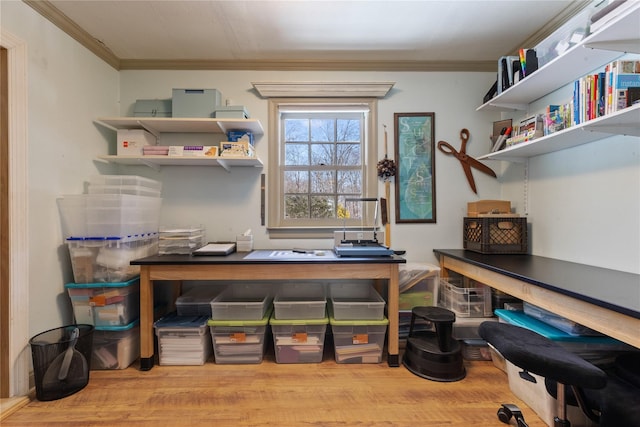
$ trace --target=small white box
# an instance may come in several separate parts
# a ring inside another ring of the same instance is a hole
[[[522,378],[519,374],[522,370],[507,360],[506,366],[510,391],[517,397],[524,402],[549,426],[554,426],[553,421],[557,411],[557,400],[547,392],[544,378],[535,374],[528,373],[536,382],[535,383]],[[571,426],[576,427],[596,427],[597,424],[589,420],[579,407],[567,405],[567,417],[571,422]]]
[[[141,129],[121,129],[117,131],[117,155],[143,155],[143,146],[157,145],[157,139],[153,134]]]

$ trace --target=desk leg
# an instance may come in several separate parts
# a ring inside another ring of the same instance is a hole
[[[399,277],[399,268],[397,264],[391,264],[388,285],[388,302],[387,311],[389,321],[388,344],[388,366],[393,367],[399,367]]]
[[[154,313],[153,309],[154,299],[154,294],[153,283],[150,279],[150,266],[141,265],[140,284],[140,370],[147,371],[154,367],[154,342],[153,327]]]

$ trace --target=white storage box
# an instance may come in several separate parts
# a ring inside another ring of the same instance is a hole
[[[216,364],[257,364],[262,362],[265,348],[265,340],[268,321],[270,316],[270,311],[260,320],[217,320],[209,319],[208,324],[211,332],[215,361]]]
[[[135,175],[92,175],[89,180],[89,185],[100,186],[122,186],[126,187],[133,186],[140,188],[143,188],[160,192],[162,189],[162,182],[148,178]]]
[[[321,363],[323,356],[325,335],[328,322],[328,318],[314,319],[280,320],[276,319],[272,316],[270,320],[274,343],[274,350],[277,363]]]
[[[333,335],[335,359],[337,363],[381,363],[387,327],[388,323],[388,319],[384,318],[380,320],[338,320],[332,317],[330,320]]]
[[[510,390],[516,396],[524,402],[549,426],[554,426],[553,421],[557,411],[557,400],[547,392],[545,384],[545,379],[535,374],[529,373],[536,382],[531,382],[521,378],[519,374],[522,370],[510,362],[506,360],[506,368]],[[598,424],[588,419],[581,409],[575,406],[567,405],[567,417],[570,421],[572,427],[596,427]]]
[[[159,357],[159,365],[203,365],[212,353],[211,335],[207,331],[207,316],[177,316],[176,313],[171,313],[155,322],[154,325],[158,339]]]
[[[270,306],[272,300],[271,293],[272,293],[271,284],[259,283],[234,283],[229,286],[211,301],[211,316],[213,320],[259,320],[263,318]]]
[[[278,291],[273,301],[274,309],[274,317],[279,320],[296,319],[321,319],[326,317],[326,306],[327,300],[323,283],[297,283],[295,284],[283,284]]]
[[[72,303],[76,324],[90,324],[98,327],[125,326],[136,320],[139,315],[140,300],[139,291],[139,277],[126,282],[112,283],[69,283],[65,285]]]
[[[124,369],[131,365],[139,356],[140,352],[140,333],[138,321],[137,320],[125,326],[98,327],[94,330],[93,337],[93,348],[91,364],[91,370],[114,369]]]
[[[126,194],[81,194],[79,195],[65,195],[57,200],[61,215],[63,234],[65,238],[110,237],[125,237],[149,233],[158,233],[160,210],[162,199],[158,197],[150,197]]]
[[[157,254],[158,247],[158,239],[156,235],[152,235],[139,238],[104,239],[67,239],[66,243],[69,251],[75,282],[80,283],[107,282],[121,282],[126,281],[140,274],[140,266],[129,264],[133,260]]]
[[[143,156],[143,146],[157,145],[157,138],[149,132],[141,129],[119,129],[117,132],[117,155],[124,155]]]
[[[329,286],[329,292],[332,311],[332,315],[335,320],[380,320],[384,318],[384,313],[385,301],[371,285],[367,283],[331,283]]]
[[[489,317],[493,315],[492,310],[491,288],[483,284],[475,282],[469,287],[463,286],[463,281],[450,278],[440,278],[439,301],[439,305],[452,311],[459,317]]]

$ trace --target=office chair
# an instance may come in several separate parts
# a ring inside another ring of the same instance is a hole
[[[506,359],[523,370],[520,374],[525,379],[529,372],[544,377],[547,391],[557,399],[557,406],[554,427],[571,427],[566,415],[567,404],[578,405],[589,419],[599,423],[601,427],[637,426],[640,419],[640,353],[629,353],[619,356],[611,372],[606,372],[571,352],[555,342],[533,331],[514,325],[498,322],[483,322],[479,328],[479,335],[495,348]],[[520,427],[526,427],[526,422],[516,405],[504,404],[498,411],[498,418],[507,425],[513,415]]]

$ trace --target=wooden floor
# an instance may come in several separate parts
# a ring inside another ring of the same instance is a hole
[[[124,370],[91,371],[89,384],[81,391],[64,399],[46,402],[34,400],[1,420],[2,427],[25,426],[205,426],[352,426],[367,427],[390,426],[506,426],[497,419],[496,412],[501,403],[515,403],[521,408],[530,427],[544,427],[545,423],[509,390],[506,374],[489,362],[465,362],[467,377],[461,381],[445,383],[427,380],[410,373],[405,367],[391,368],[385,364],[335,364],[332,352],[325,352],[324,362],[317,364],[277,364],[268,353],[260,365],[219,365],[209,362],[202,366],[157,366],[147,372],[139,371],[136,363]]]

